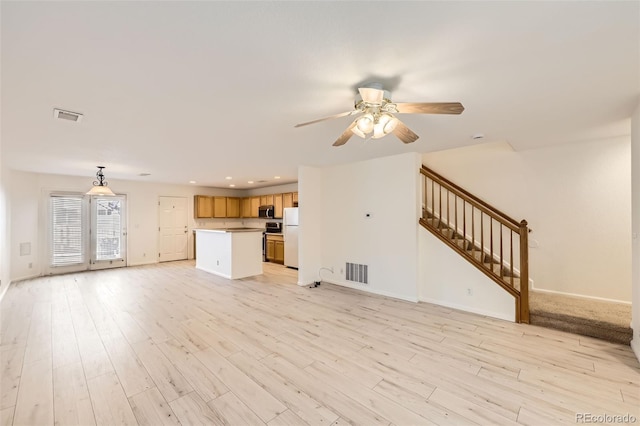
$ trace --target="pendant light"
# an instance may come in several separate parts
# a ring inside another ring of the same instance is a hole
[[[109,187],[108,189],[108,183],[105,179],[103,172],[104,166],[97,166],[98,170],[96,174],[97,180],[93,182],[93,186],[90,191],[85,194],[89,195],[110,196],[116,196]]]

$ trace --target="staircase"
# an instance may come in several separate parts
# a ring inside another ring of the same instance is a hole
[[[497,284],[514,297],[516,322],[529,323],[528,276],[528,228],[526,220],[519,222],[471,194],[425,166],[421,168],[422,181],[423,205],[420,224],[462,256]]]
[[[438,238],[457,252],[497,284],[514,297],[516,322],[529,323],[628,345],[632,337],[631,320],[631,306],[626,304],[539,292],[528,292],[528,227],[526,221],[516,221],[425,166],[421,168],[422,181],[423,205],[420,224]]]

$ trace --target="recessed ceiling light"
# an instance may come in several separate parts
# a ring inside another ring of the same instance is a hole
[[[274,176],[274,179],[280,179],[280,176]]]
[[[235,187],[235,184],[230,184],[229,187]]]
[[[144,177],[152,175],[149,173],[139,173],[139,176]]]
[[[225,177],[226,180],[230,180],[233,178],[230,176]]]
[[[255,182],[253,181],[248,181],[248,184],[252,184]]]
[[[197,182],[193,180],[192,180],[188,182],[191,184],[195,184]]]

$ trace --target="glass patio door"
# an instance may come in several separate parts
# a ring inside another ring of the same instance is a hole
[[[49,198],[49,265],[48,272],[53,274],[126,266],[126,219],[125,212],[126,198],[122,196],[109,197],[95,196],[89,196],[82,194],[51,194]]]
[[[114,267],[126,266],[126,238],[125,215],[125,196],[110,196],[106,197],[100,196],[92,196],[90,201],[91,211],[90,240],[91,254],[90,269],[100,269]]]

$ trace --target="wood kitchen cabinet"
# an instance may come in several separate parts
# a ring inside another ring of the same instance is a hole
[[[260,205],[273,205],[274,203],[273,195],[264,195],[260,196]]]
[[[240,198],[234,197],[227,197],[226,200],[226,217],[231,218],[237,218],[241,217],[240,212]]]
[[[266,234],[266,256],[268,261],[276,263],[284,264],[284,241],[282,235],[278,235]]]
[[[270,260],[274,259],[275,255],[275,241],[270,239],[267,239],[266,244],[266,254],[267,260]]]
[[[260,204],[260,198],[259,196],[255,196],[250,198],[250,216],[248,217],[258,217],[258,213]]]
[[[209,196],[196,195],[194,198],[194,208],[195,218],[212,218],[214,213],[213,208],[213,198]]]
[[[241,198],[241,217],[245,218],[250,217],[251,217],[251,197]]]
[[[293,192],[292,194],[293,202],[293,207],[298,206],[298,192]]]
[[[284,241],[275,241],[274,244],[274,261],[278,263],[284,264]]]
[[[283,216],[283,194],[274,194],[273,197],[274,213],[274,217],[277,218],[282,218]]]
[[[293,193],[284,193],[283,195],[282,193],[283,199],[283,208],[288,208],[293,207]]]
[[[213,196],[213,208],[214,212],[213,217],[216,218],[223,218],[227,217],[227,197],[223,197]]]

